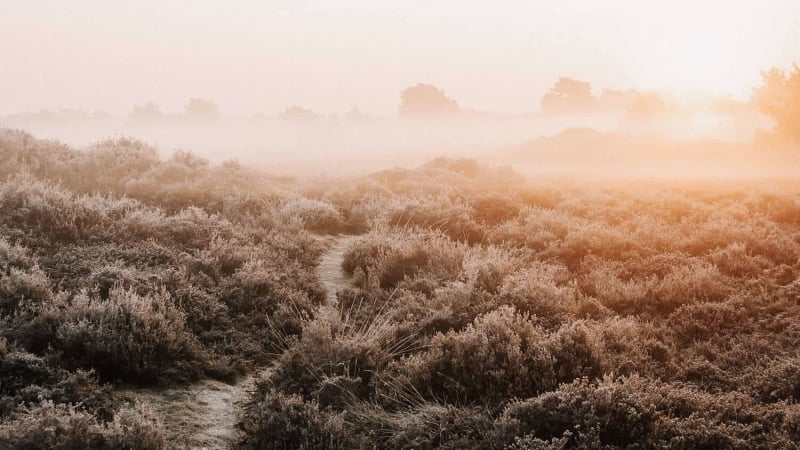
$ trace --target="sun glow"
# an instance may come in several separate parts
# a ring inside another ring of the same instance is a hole
[[[707,87],[713,87],[715,83],[724,78],[726,70],[730,63],[726,58],[725,50],[712,36],[705,34],[697,34],[699,35],[689,36],[684,43],[680,64],[685,72],[687,80],[691,81],[698,86]]]

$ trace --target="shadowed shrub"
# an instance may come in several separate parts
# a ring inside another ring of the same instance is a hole
[[[94,417],[71,406],[61,405],[46,402],[41,405],[19,414],[11,420],[0,424],[0,448],[27,450],[52,449],[79,450],[122,450],[127,449],[162,450],[167,448],[164,433],[150,412],[139,407],[120,409],[110,423],[101,423]]]

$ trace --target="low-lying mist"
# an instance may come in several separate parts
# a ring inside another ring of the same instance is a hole
[[[415,167],[436,156],[465,157],[512,165],[529,174],[569,174],[629,176],[676,174],[711,175],[748,174],[756,165],[760,172],[782,174],[786,166],[783,159],[775,168],[774,158],[753,141],[760,122],[742,123],[733,118],[720,116],[674,118],[667,120],[638,120],[611,115],[584,115],[554,116],[542,114],[510,115],[476,113],[447,117],[409,119],[373,116],[343,117],[317,116],[306,118],[261,117],[242,119],[224,117],[211,120],[160,120],[138,121],[108,117],[66,120],[25,117],[10,117],[0,120],[0,126],[25,129],[42,138],[55,139],[79,148],[86,148],[105,138],[133,137],[154,146],[165,156],[179,150],[190,151],[213,162],[235,159],[251,167],[277,174],[304,177],[357,175],[394,166]]]

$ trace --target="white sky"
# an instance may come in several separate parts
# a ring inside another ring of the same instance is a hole
[[[540,97],[560,74],[591,81],[595,87],[661,89],[677,93],[707,91],[746,98],[759,79],[759,71],[774,65],[786,68],[800,59],[800,0],[548,0],[530,1],[402,0],[250,0],[222,1],[0,0],[0,113],[67,107],[124,114],[134,105],[153,100],[166,111],[178,111],[192,95],[215,100],[225,114],[273,113],[295,103],[322,112],[343,112],[355,106],[366,112],[389,113],[396,110],[400,89],[418,82],[433,82],[466,107],[495,111],[536,111]]]

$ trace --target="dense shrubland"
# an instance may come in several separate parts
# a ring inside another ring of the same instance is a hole
[[[121,384],[148,385],[188,382],[205,377],[232,379],[272,360],[281,348],[281,337],[300,333],[302,321],[313,318],[326,293],[314,274],[314,265],[324,247],[309,231],[337,231],[343,226],[340,214],[330,203],[301,196],[289,181],[248,171],[233,161],[216,167],[188,153],[178,153],[164,161],[154,149],[138,141],[123,139],[100,142],[87,151],[78,151],[16,131],[2,130],[0,134],[0,334],[3,343],[0,448],[163,448],[165,436],[145,410],[122,405],[110,386]]]
[[[242,423],[247,435],[240,445],[254,448],[796,448],[800,411],[797,407],[800,346],[800,207],[797,184],[781,183],[639,185],[527,183],[505,170],[482,167],[470,161],[436,160],[419,169],[382,172],[330,188],[306,187],[307,194],[336,206],[348,224],[357,216],[362,234],[346,253],[341,268],[352,275],[353,287],[338,292],[338,302],[305,323],[299,336],[288,339],[273,372],[263,378]]]
[[[241,418],[239,448],[480,448],[484,449],[633,448],[796,448],[800,431],[800,189],[791,182],[639,184],[635,185],[556,183],[524,179],[508,169],[486,167],[469,160],[437,159],[418,169],[393,169],[354,179],[319,184],[271,177],[250,171],[233,162],[215,166],[184,152],[165,160],[144,143],[125,139],[103,142],[83,153],[15,131],[2,131],[0,141],[0,447],[155,448],[165,447],[164,434],[147,410],[115,396],[115,386],[188,382],[204,377],[228,379],[270,364]],[[352,276],[352,286],[340,291],[331,305],[313,269],[325,247],[313,234],[342,233],[360,234],[344,255],[341,268]]]

